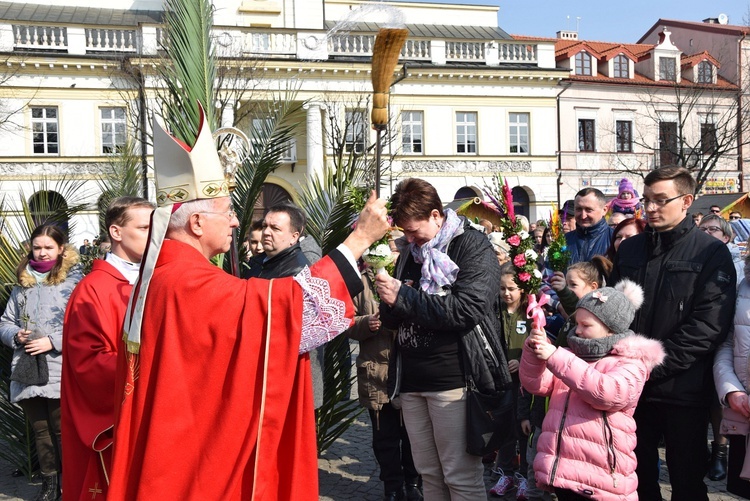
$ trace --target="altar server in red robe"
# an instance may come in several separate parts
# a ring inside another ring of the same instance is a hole
[[[75,287],[67,306],[63,331],[63,360],[61,393],[63,473],[63,489],[66,501],[79,500],[106,499],[109,469],[111,465],[112,439],[115,414],[115,375],[118,347],[121,343],[123,322],[132,285],[137,280],[142,256],[147,242],[153,203],[139,197],[119,197],[111,203],[105,216],[105,223],[111,242],[111,249],[104,259],[94,259],[91,272]]]
[[[159,208],[155,211],[142,273],[131,298],[125,322],[127,353],[118,363],[121,403],[116,421],[113,466],[108,499],[113,500],[318,500],[317,461],[309,351],[347,329],[354,313],[350,298],[362,289],[355,261],[388,227],[384,201],[370,198],[354,231],[338,249],[294,277],[268,280],[235,278],[210,263],[209,259],[230,249],[233,228],[239,225],[228,198],[227,181],[203,115],[193,147],[175,140],[157,122],[154,127],[154,158]]]

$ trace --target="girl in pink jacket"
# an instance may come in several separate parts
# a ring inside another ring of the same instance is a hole
[[[548,342],[545,331],[533,330],[525,345],[519,372],[521,383],[532,394],[551,397],[544,421],[534,465],[535,477],[538,484],[554,491],[560,501],[588,499],[603,500],[637,500],[636,459],[634,453],[636,442],[633,414],[644,385],[652,369],[661,363],[665,355],[661,343],[633,333],[629,328],[636,311],[643,302],[643,290],[632,281],[624,280],[614,288],[607,287],[588,293],[578,301],[576,312],[577,328],[568,339],[568,348],[557,348]]]

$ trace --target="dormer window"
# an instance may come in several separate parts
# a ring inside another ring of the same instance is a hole
[[[662,57],[659,60],[659,79],[667,81],[676,81],[676,58]]]
[[[696,83],[707,84],[713,83],[713,65],[707,61],[703,61],[697,65]]]
[[[613,78],[629,78],[629,59],[623,55],[619,55],[614,58],[613,63]]]
[[[592,75],[592,56],[585,52],[579,52],[575,57],[575,75],[590,76]]]

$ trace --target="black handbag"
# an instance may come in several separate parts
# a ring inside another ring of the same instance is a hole
[[[30,355],[25,352],[22,352],[12,372],[10,379],[28,386],[31,385],[41,386],[47,384],[49,380],[49,373],[47,361],[45,354],[34,355]]]
[[[514,416],[514,401],[511,389],[490,394],[485,394],[478,391],[470,375],[467,379],[466,400],[466,433],[467,445],[466,452],[471,455],[478,456],[484,456],[496,450],[509,439],[513,432]]]

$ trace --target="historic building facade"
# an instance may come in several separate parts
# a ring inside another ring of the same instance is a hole
[[[549,202],[558,200],[557,96],[569,70],[557,68],[554,40],[512,37],[497,26],[497,7],[398,2],[275,0],[216,0],[213,35],[220,56],[233,77],[222,82],[224,92],[238,97],[226,105],[221,123],[249,130],[263,117],[240,114],[248,101],[264,101],[291,89],[295,100],[305,104],[298,117],[300,126],[279,167],[270,176],[267,197],[288,196],[294,199],[298,190],[332,158],[334,122],[343,123],[345,149],[366,152],[376,137],[369,124],[372,46],[379,26],[398,22],[410,31],[391,85],[390,136],[383,154],[392,160],[385,195],[403,177],[420,176],[433,183],[446,203],[456,197],[479,196],[495,174],[502,173],[516,189],[521,212],[533,218],[549,216]],[[95,205],[102,188],[96,180],[128,138],[142,146],[144,168],[149,174],[148,195],[154,194],[149,141],[150,115],[155,109],[155,66],[161,64],[160,42],[163,38],[161,2],[113,0],[103,10],[100,3],[86,0],[49,0],[35,2],[0,2],[0,43],[5,73],[0,91],[0,190],[14,198],[20,186],[29,199],[40,179],[78,178],[85,184],[80,194],[92,207],[91,211],[78,217],[73,242],[98,234]]]

